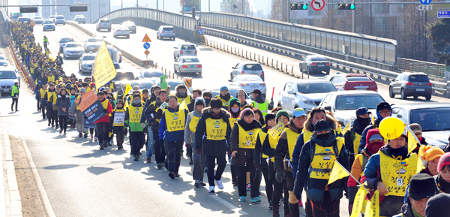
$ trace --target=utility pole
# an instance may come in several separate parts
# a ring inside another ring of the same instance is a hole
[[[355,33],[355,10],[352,10],[352,32]],[[355,4],[355,0],[353,0],[354,5]]]
[[[123,9],[123,0],[121,0],[121,9]]]

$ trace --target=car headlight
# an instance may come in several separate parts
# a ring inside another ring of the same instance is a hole
[[[304,104],[311,105],[315,106],[315,103],[312,101],[308,99],[304,98],[302,98],[302,101]]]

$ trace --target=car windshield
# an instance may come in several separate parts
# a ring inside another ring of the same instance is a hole
[[[333,84],[327,82],[321,83],[316,82],[314,83],[301,83],[297,84],[298,90],[301,93],[307,94],[312,93],[326,93],[334,91],[338,91],[337,90]]]
[[[181,49],[186,50],[195,50],[196,49],[194,45],[183,45],[182,44]]]
[[[262,70],[262,68],[260,64],[245,64],[244,66],[244,70]]]
[[[429,82],[428,76],[426,75],[409,75],[409,81],[412,82]]]
[[[354,76],[356,77],[347,77],[347,80],[350,81],[371,81],[370,78],[366,77],[358,76]]]
[[[143,74],[145,78],[149,78],[156,77],[158,78],[164,75],[165,74],[161,71],[155,71],[151,72],[144,72]]]
[[[63,16],[60,16],[56,17],[56,19],[64,19],[64,17]]]
[[[338,96],[336,99],[336,110],[356,110],[361,107],[365,107],[369,109],[376,109],[376,107],[379,103],[384,101],[382,97],[378,95],[341,95],[343,96]]]
[[[66,48],[71,47],[82,47],[82,45],[81,44],[77,44],[73,43],[75,44],[66,44]]]
[[[134,74],[131,72],[125,72],[121,73],[117,73],[116,77],[112,80],[119,80],[117,81],[124,80],[134,80]]]
[[[110,23],[110,21],[108,20],[100,20],[100,23]]]
[[[240,81],[262,81],[262,79],[260,77],[256,76],[248,76],[246,77],[241,77]]]
[[[140,87],[139,88],[139,90],[141,90],[146,89],[151,90],[151,89],[153,85],[153,83],[151,82],[138,82],[136,83],[132,82],[130,83],[131,87],[136,86]]]
[[[311,58],[311,61],[327,61],[327,59],[322,57],[315,57]]]
[[[199,62],[198,58],[184,58],[182,61],[182,62],[187,63],[198,63]]]
[[[136,24],[133,22],[124,22],[124,25],[127,25],[132,26]]]
[[[92,56],[88,55],[90,56],[85,56],[84,55],[83,60],[95,60],[96,56]]]
[[[102,42],[102,39],[95,38],[92,38],[88,39],[88,42]]]
[[[174,31],[174,28],[170,27],[167,27],[163,28],[163,31]]]
[[[71,38],[63,38],[60,40],[60,44],[61,43],[73,42],[75,40]]]
[[[0,79],[15,79],[17,78],[14,71],[0,71]]]
[[[410,122],[413,123],[417,123],[421,126],[423,131],[437,131],[450,130],[450,108],[427,108],[423,109],[416,109],[411,111],[410,116]]]
[[[53,23],[53,22],[49,20],[45,20],[44,23],[45,24],[49,24]]]

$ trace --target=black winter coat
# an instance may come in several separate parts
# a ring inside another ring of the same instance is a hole
[[[204,156],[225,156],[228,149],[229,149],[228,142],[226,141],[230,141],[231,128],[229,123],[229,119],[230,115],[226,110],[222,109],[221,110],[218,118],[217,118],[212,115],[212,111],[209,107],[202,110],[202,116],[199,120],[195,134],[195,139],[196,149],[201,149]],[[208,140],[207,137],[206,125],[205,120],[209,118],[215,119],[223,119],[227,123],[226,136],[226,140]]]
[[[247,162],[247,158],[252,158],[253,161],[254,153],[254,149],[245,149],[239,148],[239,128],[238,123],[245,131],[249,131],[256,128],[260,128],[262,127],[260,123],[259,122],[255,120],[251,123],[250,124],[246,123],[243,119],[239,119],[235,124],[231,133],[231,137],[230,141],[231,151],[238,151],[238,155],[237,157],[233,157],[232,160],[233,165],[240,166],[245,166],[246,162]]]

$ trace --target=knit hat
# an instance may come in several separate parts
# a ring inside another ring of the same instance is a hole
[[[236,104],[240,107],[241,104],[240,103],[239,99],[235,98],[232,98],[229,103],[229,107],[230,109]]]
[[[445,154],[443,150],[437,147],[425,146],[423,149],[423,153],[421,157],[422,159],[422,161],[427,161],[425,162],[436,160],[434,159],[442,157]]]
[[[331,129],[327,121],[325,120],[319,120],[314,126],[315,132],[328,131],[332,130]]]
[[[284,116],[288,118],[289,120],[290,118],[290,117],[289,113],[285,110],[280,110],[276,113],[276,117],[275,118],[278,123],[278,121],[279,117],[283,115]]]
[[[247,115],[248,116],[250,112],[253,116],[254,114],[254,113],[252,109],[248,108],[247,108],[243,110],[240,115],[240,118],[243,119],[245,115],[246,116]]]
[[[442,155],[439,161],[438,168],[438,172],[440,172],[444,166],[449,165],[450,165],[450,153],[444,153],[446,154]]]
[[[205,102],[204,98],[200,97],[197,97],[195,100],[195,106],[200,105],[201,105],[205,106]]]
[[[435,195],[439,192],[435,181],[433,177],[425,173],[419,173],[414,175],[411,179],[408,193],[408,197],[410,197],[415,200],[420,200],[424,198],[430,198]]]
[[[376,112],[378,119],[382,120],[383,119],[379,112],[379,111],[387,109],[392,110],[391,105],[390,107],[389,103],[385,102],[381,102],[377,105]]]
[[[448,216],[448,213],[450,213],[450,205],[449,207],[450,201],[450,194],[442,193],[441,193],[434,196],[427,201],[426,209],[425,213],[427,217],[439,217]]]
[[[217,98],[214,98],[212,99],[210,104],[211,108],[222,108],[222,102],[221,100]]]
[[[266,122],[273,119],[276,119],[276,115],[271,113],[269,113],[265,115],[265,120]]]
[[[92,88],[95,84],[96,83],[91,83],[89,87],[92,89]]]

